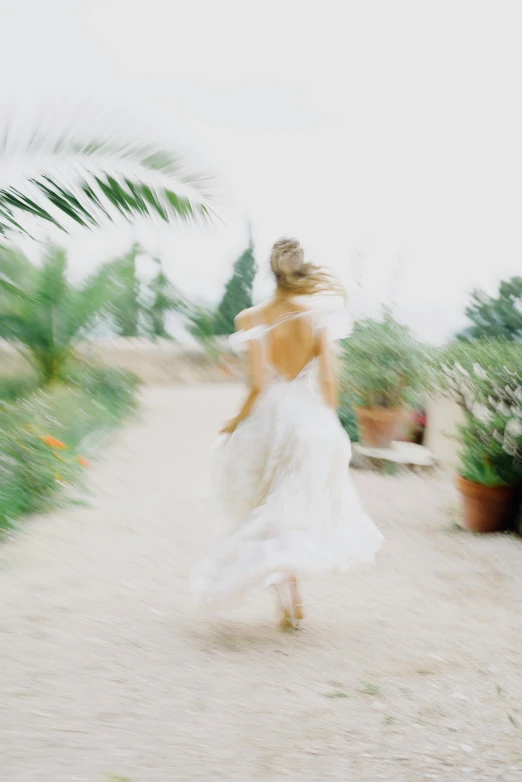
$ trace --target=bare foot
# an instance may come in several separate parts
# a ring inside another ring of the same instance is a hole
[[[298,628],[299,622],[303,616],[302,606],[295,604],[300,599],[295,579],[288,578],[282,582],[277,587],[277,591],[281,607],[281,616],[279,622],[279,628],[286,631]]]
[[[294,620],[293,620],[292,616],[288,611],[284,609],[282,613],[281,617],[279,621],[279,628],[283,631],[288,631],[296,629]]]

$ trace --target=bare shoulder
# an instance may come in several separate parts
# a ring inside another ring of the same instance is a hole
[[[246,330],[262,323],[271,324],[279,318],[283,318],[289,315],[304,315],[308,313],[312,314],[310,307],[304,304],[293,301],[290,305],[281,305],[273,301],[269,301],[244,310],[236,316],[235,321],[236,330]]]
[[[246,330],[254,326],[259,317],[264,313],[264,305],[258,305],[244,310],[237,315],[235,319],[235,325],[237,330]]]

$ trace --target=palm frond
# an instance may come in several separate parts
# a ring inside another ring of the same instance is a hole
[[[153,218],[168,222],[179,219],[185,222],[207,221],[213,217],[210,179],[192,170],[181,155],[154,146],[130,142],[118,144],[115,140],[83,141],[66,134],[54,142],[47,136],[34,134],[24,146],[11,144],[7,130],[0,151],[0,235],[15,232],[29,233],[27,218],[52,225],[65,231],[75,223],[90,229],[120,216],[129,221],[138,218]]]

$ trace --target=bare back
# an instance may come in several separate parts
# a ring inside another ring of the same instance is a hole
[[[285,299],[281,300],[275,299],[266,304],[246,310],[237,317],[237,325],[239,329],[246,330],[262,324],[271,327],[265,338],[264,346],[267,360],[277,372],[290,380],[296,378],[311,360],[319,355],[320,349],[314,330],[313,317],[306,317],[308,310],[294,301]]]

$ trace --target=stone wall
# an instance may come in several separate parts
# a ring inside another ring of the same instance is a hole
[[[142,339],[115,339],[84,343],[77,345],[77,352],[85,358],[94,362],[127,369],[135,373],[144,383],[152,385],[163,385],[183,383],[224,382],[238,379],[238,366],[233,357],[229,356],[217,360],[198,345],[183,345],[167,340],[161,340],[155,343]],[[31,365],[14,347],[5,343],[0,343],[0,372],[5,376],[24,374],[31,371]]]
[[[165,339],[154,344],[146,340],[121,339],[94,343],[83,343],[78,349],[80,354],[91,361],[102,362],[111,366],[117,366],[134,372],[144,383],[152,385],[163,385],[184,383],[225,382],[236,379],[237,369],[233,358],[215,358],[198,345],[181,345]]]

